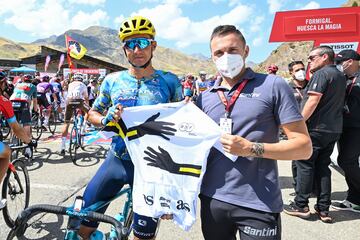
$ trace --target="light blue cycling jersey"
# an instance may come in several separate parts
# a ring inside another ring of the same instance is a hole
[[[100,88],[100,94],[96,99],[92,108],[96,111],[102,113],[112,105],[120,104],[125,107],[139,106],[180,101],[182,98],[182,87],[176,75],[169,72],[165,72],[160,70],[155,70],[155,72],[150,78],[137,79],[129,74],[127,70],[125,71],[116,72],[106,76]],[[124,160],[131,160],[126,150],[124,140],[119,136],[113,137],[111,146],[117,156]]]

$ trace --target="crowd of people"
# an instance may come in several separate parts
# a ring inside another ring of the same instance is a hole
[[[10,103],[7,98],[21,111],[19,122],[23,124],[25,133],[19,137],[31,146],[30,132],[27,127],[31,121],[30,104],[36,113],[39,108],[49,109],[50,104],[45,94],[50,94],[56,108],[62,106],[61,101],[65,100],[65,124],[62,133],[61,153],[65,153],[65,141],[73,107],[83,109],[87,114],[86,119],[93,125],[102,127],[111,122],[118,122],[125,107],[148,105],[178,101],[193,102],[226,132],[220,137],[223,150],[239,157],[234,161],[230,161],[216,148],[211,148],[200,191],[201,209],[201,228],[205,239],[235,239],[238,232],[241,239],[281,239],[281,212],[305,219],[310,217],[309,197],[313,193],[318,199],[314,208],[320,220],[326,223],[334,222],[328,208],[349,210],[360,213],[360,169],[359,165],[360,145],[360,103],[359,54],[352,50],[345,50],[336,55],[331,47],[323,46],[313,48],[308,56],[309,72],[302,61],[293,61],[287,66],[292,79],[289,84],[276,74],[279,68],[275,65],[269,65],[267,74],[257,73],[244,65],[249,53],[249,47],[243,34],[233,25],[220,25],[213,30],[210,40],[211,56],[218,72],[211,76],[200,70],[197,77],[190,73],[180,80],[174,74],[153,68],[152,59],[157,43],[155,39],[156,31],[150,20],[139,15],[125,20],[120,27],[119,38],[130,66],[128,70],[109,74],[99,84],[94,78],[86,85],[82,74],[74,74],[70,83],[58,76],[51,79],[47,76],[41,78],[24,75],[19,82],[12,86],[6,80],[6,75],[1,73],[1,105]],[[133,184],[134,167],[122,138],[118,135],[112,139],[112,143],[105,160],[87,186],[84,193],[85,207],[99,201],[111,198],[126,184]],[[347,199],[331,202],[331,185],[330,156],[337,142],[339,151],[338,164],[344,171],[348,189]],[[292,203],[283,205],[277,169],[277,161],[292,160],[295,197]],[[134,239],[151,239],[155,237],[158,219],[134,213]],[[96,230],[98,223],[83,221],[78,234],[84,239],[88,239]],[[9,152],[1,142],[0,149],[0,179],[2,179]],[[11,113],[1,110],[11,126],[16,121]],[[171,219],[172,215],[163,215],[162,219]],[[279,140],[280,129],[285,137]],[[44,128],[49,116],[45,114]],[[107,205],[99,211],[105,213]]]

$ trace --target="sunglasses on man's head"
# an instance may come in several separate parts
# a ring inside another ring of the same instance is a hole
[[[132,50],[133,50],[137,47],[136,46],[141,49],[145,49],[146,48],[150,45],[151,45],[151,42],[155,40],[144,38],[136,38],[128,40],[123,43],[125,48]]]

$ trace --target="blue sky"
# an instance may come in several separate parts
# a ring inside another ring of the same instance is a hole
[[[268,43],[269,36],[276,11],[338,7],[347,0],[256,0],[252,1],[236,0],[121,0],[0,0],[0,36],[18,42],[31,42],[37,39],[61,34],[70,29],[85,29],[90,26],[97,25],[118,29],[122,20],[127,17],[140,14],[149,18],[154,24],[157,31],[157,40],[159,45],[176,49],[187,54],[200,53],[210,58],[209,43],[209,37],[214,27],[221,24],[234,24],[243,32],[250,47],[250,55],[248,60],[258,63],[263,61],[280,43]]]

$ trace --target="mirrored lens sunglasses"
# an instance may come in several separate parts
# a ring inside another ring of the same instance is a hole
[[[148,47],[151,43],[151,42],[155,40],[144,38],[133,38],[135,39],[131,39],[124,42],[124,47],[131,50],[134,50],[136,46],[140,48],[140,49],[144,49]]]

